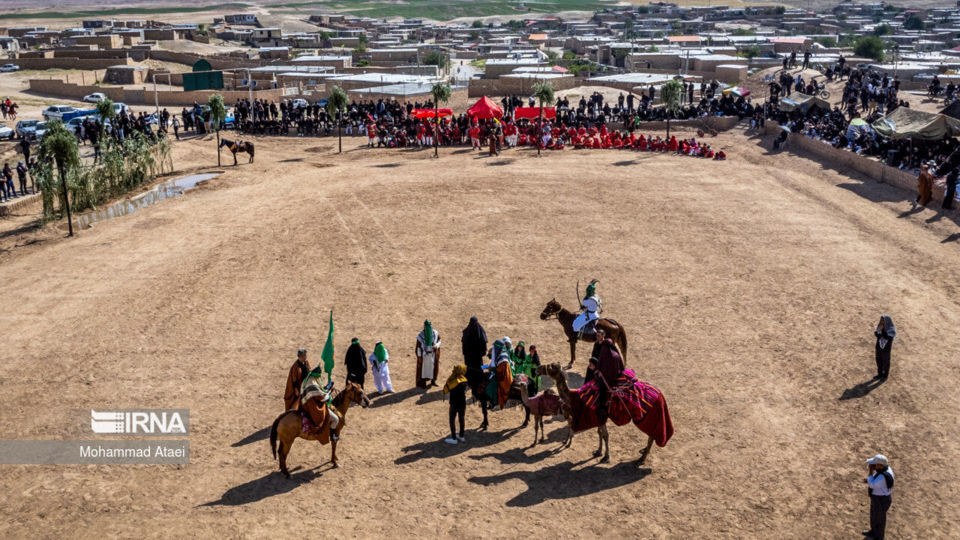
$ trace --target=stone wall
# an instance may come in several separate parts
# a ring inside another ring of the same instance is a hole
[[[508,78],[506,79],[473,79],[469,81],[469,97],[493,96],[524,95],[530,94],[536,81],[519,78]],[[554,79],[549,81],[555,90],[565,90],[578,87],[584,84],[584,79],[573,77]]]
[[[103,59],[68,57],[55,57],[53,58],[20,58],[14,61],[22,70],[32,69],[36,70],[59,69],[100,70],[117,65],[133,65],[131,58],[109,58]]]
[[[153,90],[148,88],[140,89],[126,89],[118,87],[108,87],[67,83],[59,79],[31,79],[29,82],[31,91],[41,94],[75,99],[79,99],[88,94],[96,92],[105,93],[112,101],[125,103],[129,105],[155,105],[155,95]],[[204,104],[212,94],[219,93],[224,97],[225,103],[230,104],[241,98],[245,98],[249,95],[247,91],[225,91],[202,90],[193,92],[173,91],[157,91],[156,96],[161,106],[178,106],[191,105],[195,102]],[[283,96],[283,89],[253,91],[254,99],[280,100]]]

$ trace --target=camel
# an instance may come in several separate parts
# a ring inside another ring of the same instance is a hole
[[[558,363],[553,363],[541,366],[537,370],[537,375],[545,374],[554,380],[560,398],[569,412],[568,420],[569,424],[568,440],[564,442],[567,447],[572,441],[574,430],[573,410],[571,404],[571,395],[565,376]],[[594,457],[602,456],[600,463],[609,463],[609,434],[606,425],[606,417],[598,427],[599,447],[594,453]],[[645,448],[640,451],[641,455],[638,464],[643,464],[652,447],[654,438],[648,434],[648,442]],[[604,444],[606,444],[606,450],[604,453]]]
[[[554,315],[561,324],[570,344],[570,362],[564,369],[571,369],[576,357],[576,343],[581,339],[586,342],[594,342],[597,334],[585,334],[581,336],[573,330],[573,322],[577,315],[563,308],[555,298],[549,301],[540,315],[541,320],[547,320]],[[604,330],[607,338],[611,339],[619,347],[624,363],[626,363],[627,341],[625,330],[617,321],[607,318],[599,318],[595,324],[595,328]]]
[[[550,363],[552,364],[542,365],[537,368],[535,372],[537,376],[547,375],[554,381],[558,395],[562,404],[562,410],[565,411],[564,416],[568,423],[568,433],[561,447],[569,447],[572,443],[574,432],[573,416],[572,415],[570,392],[566,379],[558,363]]]
[[[569,415],[569,411],[557,395],[552,389],[548,389],[536,396],[530,397],[526,377],[521,375],[520,378],[520,397],[529,414],[532,412],[534,416],[534,427],[535,429],[533,446],[536,446],[538,441],[537,437],[538,427],[540,434],[540,442],[546,442],[545,433],[543,425],[543,416],[554,416],[562,414],[566,420]]]
[[[293,441],[299,437],[308,440],[316,440],[326,444],[322,433],[303,433],[301,414],[299,410],[288,410],[278,416],[271,427],[270,438],[270,443],[274,458],[278,457],[277,439],[280,441],[279,452],[279,465],[282,473],[289,478],[290,474],[286,466],[286,458],[291,448]],[[365,408],[371,403],[358,384],[352,382],[348,382],[345,389],[332,399],[333,407],[337,410],[340,421],[329,440],[331,444],[331,461],[333,469],[339,467],[336,454],[337,441],[342,430],[346,423],[345,416],[352,403],[358,404]]]

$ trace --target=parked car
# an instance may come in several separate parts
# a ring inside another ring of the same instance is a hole
[[[90,103],[98,103],[108,98],[104,93],[93,93],[83,97],[82,101]]]
[[[38,122],[34,129],[34,134],[38,140],[43,137],[46,131],[48,126],[48,122]]]
[[[9,139],[13,139],[15,134],[14,130],[6,126],[2,123],[0,123],[0,138]]]
[[[114,115],[119,116],[123,110],[129,115],[131,114],[129,107],[124,103],[119,102],[115,102],[113,106],[114,106]]]
[[[19,69],[18,65],[12,64],[6,64],[2,66],[0,66],[0,72],[11,72],[18,71]]]
[[[77,111],[74,107],[63,105],[55,105],[49,107],[42,112],[43,119],[48,121],[54,119],[64,120],[65,122],[64,116],[69,115]]]
[[[16,135],[21,138],[30,135],[34,135],[36,126],[40,122],[37,120],[21,120],[16,124],[15,129]]]

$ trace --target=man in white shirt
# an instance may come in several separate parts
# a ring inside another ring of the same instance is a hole
[[[868,468],[868,477],[864,480],[868,485],[868,491],[870,498],[870,522],[871,528],[862,534],[868,538],[875,540],[883,540],[885,535],[886,515],[892,501],[892,491],[894,484],[894,475],[887,458],[883,454],[878,454],[867,460]]]

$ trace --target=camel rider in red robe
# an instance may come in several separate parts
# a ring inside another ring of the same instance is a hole
[[[595,279],[590,282],[586,289],[586,296],[581,302],[581,311],[574,320],[572,324],[574,332],[578,332],[578,338],[582,338],[584,333],[593,333],[594,322],[599,319],[599,313],[602,312],[602,303],[596,293],[596,284],[599,281]]]
[[[340,420],[338,415],[331,402],[331,395],[333,391],[333,380],[324,386],[320,383],[323,372],[321,366],[317,366],[307,374],[301,386],[301,408],[308,416],[316,432],[323,430],[325,417],[329,417],[330,436],[332,440],[337,441],[335,432]]]

